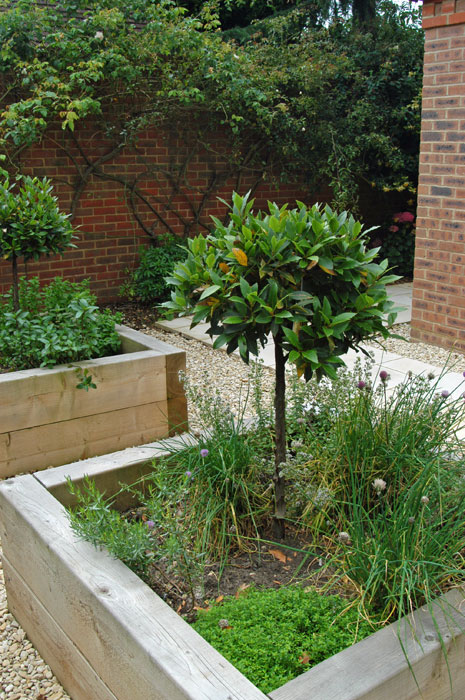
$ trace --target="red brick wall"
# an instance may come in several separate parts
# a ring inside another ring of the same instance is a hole
[[[169,230],[177,234],[205,231],[212,214],[222,217],[227,209],[216,200],[219,195],[228,202],[234,189],[244,193],[256,184],[261,173],[254,169],[245,169],[240,179],[232,175],[229,160],[231,146],[222,133],[212,134],[207,147],[198,147],[194,133],[178,134],[146,132],[140,135],[136,145],[127,146],[118,154],[104,161],[83,187],[75,207],[73,222],[78,228],[77,249],[65,253],[63,257],[44,258],[41,262],[28,264],[27,274],[38,274],[43,282],[59,275],[75,280],[90,278],[92,288],[103,302],[117,299],[118,288],[127,277],[127,268],[133,268],[137,261],[139,245],[148,245],[150,239],[137,220],[130,204],[130,192],[119,179],[131,184],[135,182],[144,199],[134,198],[134,209],[140,220],[154,236]],[[90,164],[112,150],[112,143],[90,125],[79,127],[75,138],[60,128],[48,131],[42,143],[23,152],[20,157],[22,171],[41,177],[46,176],[53,179],[55,192],[63,209],[70,212],[74,193]],[[310,203],[324,199],[326,193],[311,193],[302,185],[276,183],[269,175],[255,190],[256,207],[265,207],[267,198],[282,203],[298,199]],[[5,291],[11,283],[9,263],[3,261],[0,265],[0,291]],[[204,200],[205,204],[196,220],[196,212]]]
[[[465,0],[444,0],[440,2],[424,0],[423,11],[423,25],[426,31],[425,42],[424,77],[416,242],[412,316],[412,338],[433,344],[465,350]]]

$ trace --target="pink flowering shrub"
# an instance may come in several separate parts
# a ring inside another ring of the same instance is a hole
[[[379,229],[378,234],[381,241],[380,257],[389,259],[389,264],[395,273],[402,276],[411,277],[413,274],[415,243],[415,215],[409,211],[402,211],[393,215],[392,219]]]
[[[415,217],[413,213],[406,211],[395,214],[392,219],[396,222],[401,223],[413,223],[415,219]]]

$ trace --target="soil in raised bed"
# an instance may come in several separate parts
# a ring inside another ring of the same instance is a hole
[[[327,584],[331,573],[325,565],[324,549],[309,542],[304,532],[288,527],[286,539],[279,544],[266,537],[271,533],[265,533],[259,543],[247,541],[242,548],[231,549],[227,564],[223,569],[219,562],[208,562],[205,566],[202,580],[196,580],[192,586],[172,568],[169,562],[159,559],[151,565],[147,582],[154,591],[177,612],[190,622],[196,618],[198,609],[207,608],[211,602],[221,600],[224,596],[238,595],[251,586],[276,589],[291,584],[297,584],[321,588]],[[129,519],[141,517],[141,508],[125,513]],[[347,593],[339,586],[337,592],[343,595]]]

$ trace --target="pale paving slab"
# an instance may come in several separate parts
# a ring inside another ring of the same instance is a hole
[[[452,398],[458,398],[458,392],[463,392],[465,388],[464,383],[464,376],[460,373],[454,372],[450,372],[443,375],[438,383],[438,391],[448,391],[452,396]]]

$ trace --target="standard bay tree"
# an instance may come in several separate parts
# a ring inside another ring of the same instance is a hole
[[[234,193],[227,226],[214,217],[215,229],[207,236],[198,236],[188,241],[188,258],[177,265],[168,281],[174,287],[170,300],[162,305],[169,314],[192,315],[192,326],[207,321],[215,349],[225,346],[229,354],[237,349],[247,364],[252,354],[256,357],[271,335],[275,351],[275,537],[284,537],[285,511],[285,485],[281,470],[286,457],[285,390],[285,366],[287,361],[296,365],[298,373],[308,381],[313,375],[335,377],[338,366],[344,364],[341,357],[350,348],[358,349],[363,340],[375,335],[387,336],[396,314],[386,292],[386,284],[398,278],[387,273],[388,261],[374,262],[378,249],[368,249],[366,233],[359,222],[346,212],[336,213],[328,205],[307,207],[299,201],[295,210],[269,203],[267,213],[252,211],[253,201]]]
[[[13,309],[19,311],[19,293],[18,258],[22,258],[26,264],[29,260],[39,260],[41,256],[49,256],[62,253],[67,249],[73,246],[74,230],[68,215],[59,210],[57,198],[53,196],[51,182],[45,178],[41,180],[35,177],[20,175],[12,185],[6,175],[0,183],[0,255],[3,259],[11,261],[13,284]]]

